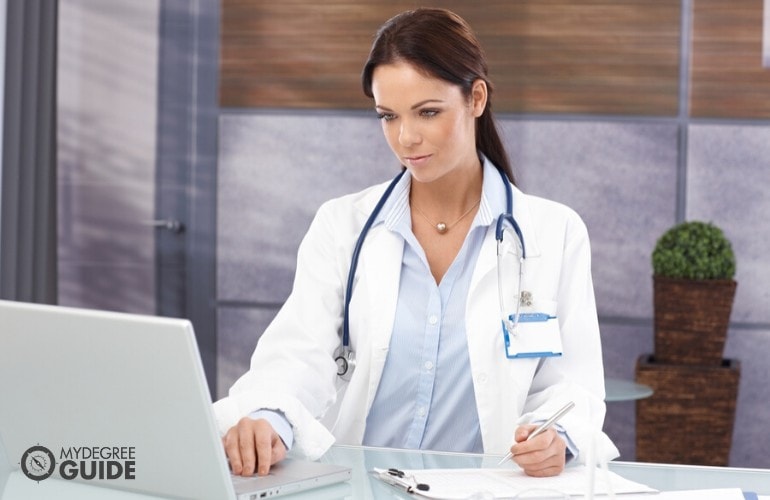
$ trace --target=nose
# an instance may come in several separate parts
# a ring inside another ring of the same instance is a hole
[[[411,146],[419,143],[421,139],[417,125],[411,121],[403,120],[400,126],[399,135],[398,140],[400,145],[405,146]]]

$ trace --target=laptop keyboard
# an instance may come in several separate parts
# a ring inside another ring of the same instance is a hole
[[[248,481],[253,480],[253,478],[257,476],[256,475],[250,476],[243,476],[239,475],[231,474],[231,478],[234,484],[239,484]]]

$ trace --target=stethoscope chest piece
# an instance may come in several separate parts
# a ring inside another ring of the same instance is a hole
[[[355,357],[355,352],[348,346],[340,346],[335,353],[335,361],[337,365],[337,375],[348,382],[350,380],[355,369],[356,362]]]

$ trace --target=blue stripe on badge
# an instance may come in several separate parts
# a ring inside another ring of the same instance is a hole
[[[506,356],[510,359],[521,358],[532,358],[553,357],[557,357],[562,356],[562,353],[555,353],[551,351],[547,351],[543,352],[528,352],[520,353],[510,356]]]
[[[533,312],[535,313],[521,313],[519,316],[519,323],[534,322],[545,322],[551,319],[555,319],[557,316],[552,316],[546,313]],[[516,315],[512,313],[509,317],[510,320],[515,321]]]

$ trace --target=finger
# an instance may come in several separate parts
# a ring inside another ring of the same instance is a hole
[[[514,445],[519,459],[516,463],[525,464],[534,464],[544,462],[564,451],[565,446],[561,446],[563,442],[555,431],[550,430],[541,434],[530,440]]]
[[[534,425],[523,425],[516,428],[514,438],[517,443],[525,441],[529,435],[537,427]]]
[[[516,463],[525,470],[529,472],[547,469],[553,467],[559,467],[565,463],[565,458],[553,452],[555,451],[550,448],[546,450],[540,450],[520,455],[516,459]]]
[[[555,476],[561,473],[565,467],[556,465],[540,468],[524,468],[525,475],[526,474],[533,477],[550,477]]]
[[[240,454],[240,450],[238,446],[237,431],[236,427],[232,427],[226,434],[223,439],[224,449],[230,465],[231,471],[235,474],[240,475],[242,471],[242,462]]]
[[[255,452],[255,432],[253,426],[253,420],[244,417],[239,423],[237,427],[238,431],[238,447],[240,454],[240,458],[242,467],[239,475],[249,476],[254,474],[257,463],[257,458]]]
[[[538,449],[534,449],[525,453],[520,453],[515,460],[518,465],[529,475],[543,477],[558,474],[564,469],[566,462],[566,442],[556,434],[546,448]],[[538,438],[527,443],[530,444]]]
[[[517,464],[523,468],[533,468],[539,466],[537,465],[546,463],[554,457],[550,450],[533,450],[535,451],[524,452],[514,455],[514,459]]]
[[[551,429],[548,430],[531,439],[526,439],[530,431],[536,427],[531,425],[531,429],[523,428],[519,428],[524,436],[524,439],[514,444],[511,448],[514,455],[522,455],[543,450],[550,446],[553,440],[557,435],[555,431]],[[519,435],[519,431],[518,429],[516,438],[518,439]]]
[[[283,441],[277,433],[273,432],[272,443],[272,448],[271,465],[275,464],[285,459],[287,452],[286,448]]]
[[[257,474],[263,476],[269,474],[270,466],[274,463],[273,458],[273,445],[272,440],[273,436],[272,427],[263,420],[259,420],[256,425],[257,429],[255,442],[257,466]],[[265,430],[262,421],[267,425],[268,431]]]

